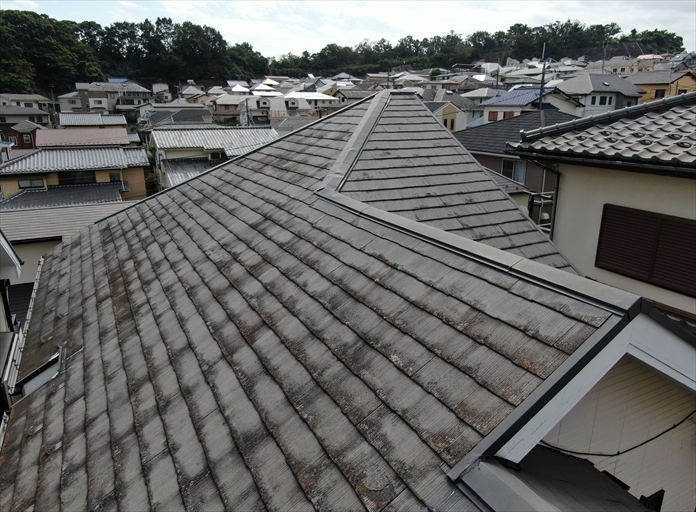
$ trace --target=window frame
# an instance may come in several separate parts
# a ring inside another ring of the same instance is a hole
[[[524,184],[526,179],[526,161],[522,160],[503,159],[501,169],[501,174],[506,177],[518,183]],[[505,169],[507,165],[509,168]]]
[[[41,178],[30,178],[18,180],[18,188],[21,190],[30,189],[45,188],[44,180]]]

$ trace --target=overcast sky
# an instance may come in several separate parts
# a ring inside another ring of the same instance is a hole
[[[298,54],[305,50],[314,53],[330,43],[353,47],[364,39],[374,41],[385,38],[395,45],[400,38],[409,35],[419,39],[445,34],[452,30],[465,36],[479,30],[491,32],[505,31],[516,22],[537,26],[557,21],[578,20],[586,25],[616,23],[627,33],[634,27],[639,31],[656,29],[672,31],[682,36],[687,50],[696,50],[696,0],[671,0],[493,1],[489,0],[465,1],[360,1],[295,1],[114,0],[2,0],[2,9],[32,10],[60,20],[94,21],[104,26],[119,21],[140,22],[147,18],[154,22],[157,17],[170,17],[176,23],[187,21],[216,28],[230,44],[248,42],[266,57],[278,56],[290,52]]]

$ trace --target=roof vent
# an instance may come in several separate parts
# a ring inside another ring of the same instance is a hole
[[[612,132],[609,130],[603,130],[599,132],[599,133],[604,136],[608,136],[612,135]]]
[[[647,139],[642,139],[638,141],[640,143],[647,146],[652,144],[652,141],[651,141]]]
[[[672,133],[668,135],[668,137],[674,140],[678,140],[682,138],[682,137],[680,134],[676,133]]]
[[[685,148],[689,148],[693,145],[692,144],[686,141],[681,141],[676,144],[679,146]]]
[[[614,143],[618,142],[618,139],[615,137],[608,137],[605,139],[607,142]]]
[[[604,86],[608,86],[611,85],[607,82],[602,82]]]
[[[642,132],[634,132],[633,135],[634,136],[637,138],[641,138],[645,136],[646,135]]]

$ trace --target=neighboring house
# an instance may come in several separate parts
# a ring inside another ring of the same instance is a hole
[[[483,112],[476,102],[462,96],[443,89],[431,90],[424,90],[419,94],[424,101],[446,101],[451,103],[465,114],[464,124],[460,123],[457,124],[457,131],[467,127],[471,124],[482,118]]]
[[[533,111],[495,123],[487,124],[456,133],[455,137],[477,160],[481,165],[526,186],[536,192],[552,192],[555,188],[555,177],[544,169],[515,155],[506,153],[507,142],[519,142],[521,130],[531,130],[541,126],[541,112]],[[559,111],[546,111],[544,114],[546,126],[550,126],[578,119],[576,117]]]
[[[638,104],[645,91],[618,75],[612,74],[599,74],[585,73],[556,85],[558,89],[564,92],[580,103],[575,114],[580,117],[584,117],[611,111]]]
[[[69,129],[79,129],[91,127],[117,129],[122,128],[126,128],[128,124],[124,115],[120,114],[86,113],[65,113],[61,112],[59,115],[59,123],[62,128]]]
[[[153,127],[163,125],[190,124],[194,123],[199,124],[211,124],[213,121],[212,113],[206,108],[199,108],[197,109],[169,110],[157,110],[148,114],[145,120],[146,126]]]
[[[198,125],[174,125],[155,127],[150,133],[150,144],[155,154],[159,182],[163,187],[179,181],[167,176],[167,167],[164,162],[168,160],[199,160],[222,161],[246,153],[277,139],[278,135],[271,127],[228,127],[213,125],[204,126]]]
[[[696,76],[693,72],[687,71],[683,72],[663,71],[652,71],[648,72],[640,72],[626,78],[628,81],[646,91],[646,93],[642,98],[641,103],[647,103],[667,97],[696,91]]]
[[[485,101],[480,104],[483,109],[483,122],[487,123],[510,118],[519,115],[524,111],[539,110],[540,89],[535,87],[522,87]],[[544,110],[557,110],[567,114],[574,115],[578,107],[583,105],[557,88],[544,88],[542,99]]]
[[[2,131],[3,135],[6,140],[15,144],[15,148],[20,149],[33,149],[37,147],[37,132],[44,131],[50,132],[56,130],[49,130],[44,126],[28,121],[23,121]]]
[[[177,160],[169,159],[161,160],[161,169],[163,169],[159,176],[161,187],[164,189],[176,186],[209,170],[226,161],[226,158],[219,159],[201,158],[188,158]]]
[[[496,89],[484,87],[467,92],[460,95],[462,97],[470,100],[474,102],[478,105],[487,100],[501,95],[505,93],[506,91],[500,89]]]
[[[14,106],[0,106],[0,130],[4,131],[4,130],[24,121],[27,121],[45,126],[48,126],[50,120],[48,114],[40,109]]]
[[[75,91],[58,96],[58,99],[60,108],[60,112],[79,112],[83,111],[82,105],[82,101],[79,92]]]
[[[36,133],[36,147],[46,147],[87,146],[107,146],[111,145],[124,146],[128,146],[133,144],[125,127],[117,127],[107,130],[97,127],[76,127],[69,129],[44,130]]]
[[[169,89],[168,84],[160,82],[152,83],[152,93],[156,101],[163,102],[168,102],[172,101],[172,95]]]
[[[640,494],[655,502],[658,489],[665,487],[665,507],[689,510],[694,505],[692,484],[676,490],[670,480],[649,475],[631,481],[631,494],[583,459],[538,445],[597,384],[609,386],[617,361],[634,352],[651,377],[658,362],[685,390],[662,378],[658,392],[676,390],[659,415],[650,415],[653,401],[612,393],[621,429],[594,429],[602,450],[630,448],[638,458],[653,446],[650,438],[678,423],[696,377],[683,356],[694,356],[694,347],[666,328],[669,321],[640,297],[525,258],[530,238],[562,260],[555,249],[414,95],[392,95],[388,90],[86,228],[44,256],[15,389],[25,397],[13,406],[0,460],[0,484],[5,502],[20,510],[44,510],[60,502],[64,508],[178,509],[475,510],[643,510]],[[686,478],[694,465],[693,444],[685,443],[641,461],[637,466],[672,476],[675,467]],[[696,424],[684,421],[667,435],[692,435]],[[516,240],[507,252],[495,248],[494,238]],[[586,434],[585,424],[576,421],[574,434]],[[653,335],[662,338],[660,350],[650,343]],[[605,468],[614,477],[624,468]]]
[[[604,61],[598,61],[590,62],[585,68],[585,70],[595,73],[610,73],[619,74],[623,76],[633,74],[639,72],[638,59],[625,56],[616,56]]]
[[[132,81],[114,83],[108,82],[76,83],[76,89],[80,97],[80,101],[83,111],[96,112],[117,112],[121,113],[136,112],[140,105],[154,101],[154,94],[149,90]]]
[[[558,165],[560,183],[552,238],[583,274],[604,282],[696,316],[696,159],[694,133],[696,118],[696,92],[622,110],[535,130],[525,131],[520,142],[511,145],[520,157]]]
[[[452,103],[448,101],[431,101],[429,102],[424,102],[424,104],[442,124],[452,132],[466,129],[467,123],[467,114],[463,112]]]
[[[0,96],[0,105],[17,106],[28,108],[36,108],[48,113],[49,106],[51,102],[49,99],[43,96],[35,94],[22,94],[2,93]]]
[[[97,147],[40,148],[0,165],[0,184],[2,188],[2,197],[6,199],[26,191],[43,191],[47,194],[54,186],[111,183],[120,190],[121,198],[125,200],[137,200],[145,197],[145,171],[150,165],[146,153],[142,148],[131,147],[127,148],[108,146]]]
[[[367,90],[363,90],[352,88],[343,88],[336,91],[334,95],[339,101],[342,106],[345,106],[354,103],[363,99],[375,93],[375,91]]]

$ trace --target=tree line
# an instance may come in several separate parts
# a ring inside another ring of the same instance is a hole
[[[505,63],[508,56],[518,60],[541,56],[542,46],[546,42],[546,57],[554,58],[588,56],[593,59],[623,54],[678,52],[684,50],[682,37],[664,30],[623,33],[617,23],[587,26],[576,20],[531,27],[517,23],[504,32],[477,31],[465,37],[453,31],[441,36],[419,39],[409,36],[399,39],[395,45],[385,39],[373,42],[365,40],[352,47],[330,43],[317,53],[286,54],[277,59],[265,57],[247,42],[229,44],[215,28],[187,22],[175,23],[169,18],[158,18],[154,23],[146,19],[142,23],[118,22],[103,27],[95,22],[60,21],[29,11],[1,10],[0,15],[0,35],[4,48],[0,58],[0,92],[61,94],[74,90],[75,82],[104,81],[108,76],[128,77],[147,86],[158,80],[176,85],[180,80],[193,79],[202,83],[221,84],[228,79],[248,79],[269,74],[303,77],[310,73],[327,77],[342,71],[355,75],[395,69],[451,68],[455,64],[482,60]]]

